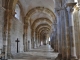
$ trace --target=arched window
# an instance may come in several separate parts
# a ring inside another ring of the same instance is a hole
[[[15,16],[19,21],[20,17],[20,9],[18,4],[16,4],[15,11],[16,12]]]

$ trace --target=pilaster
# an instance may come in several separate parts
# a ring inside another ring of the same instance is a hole
[[[11,28],[11,22],[13,15],[12,14],[12,10],[6,9],[5,12],[5,17],[3,18],[5,18],[4,22],[4,26],[3,39],[3,44],[6,44],[4,45],[3,46],[3,50],[5,54],[5,59],[10,58],[11,58],[11,38],[10,34]]]

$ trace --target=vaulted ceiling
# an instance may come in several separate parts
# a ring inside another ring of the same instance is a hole
[[[51,33],[52,24],[55,24],[56,22],[56,17],[54,12],[56,12],[54,10],[55,6],[54,2],[55,4],[54,0],[15,0],[17,1],[13,0],[12,1],[10,0],[5,0],[6,2],[10,1],[10,5],[8,6],[9,2],[7,5],[8,7],[6,7],[12,10],[14,10],[16,5],[17,4],[18,4],[21,10],[20,10],[23,17],[24,18],[25,17],[24,21],[23,19],[25,25],[30,25],[31,26],[32,34],[35,32],[38,34],[42,34],[43,32],[43,35]]]
[[[32,34],[34,34],[34,32],[37,34],[45,35],[46,34],[50,34],[52,26],[52,24],[54,24],[56,20],[56,17],[54,13],[54,0],[19,0],[19,2],[22,6],[23,12],[24,12],[25,20],[25,24],[30,25],[31,25]]]
[[[54,1],[52,0],[19,0],[23,8],[25,14],[25,16],[27,12],[33,8],[37,7],[38,6],[49,8],[50,10],[54,11]]]

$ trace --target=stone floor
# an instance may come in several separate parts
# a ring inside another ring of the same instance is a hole
[[[42,46],[38,47],[40,48],[33,49],[28,52],[20,53],[14,55],[13,58],[14,59],[8,59],[11,60],[55,60],[56,56],[57,58],[58,53],[53,52],[53,49],[49,46],[51,45],[44,45]]]

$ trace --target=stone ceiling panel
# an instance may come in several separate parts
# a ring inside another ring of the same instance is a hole
[[[43,24],[49,24],[50,26],[52,25],[48,22],[43,21],[45,22],[40,21],[42,22],[37,23],[34,28],[35,29],[38,25]]]
[[[22,5],[24,12],[25,16],[27,12],[31,9],[38,6],[49,8],[50,10],[54,11],[54,4],[53,0],[19,0]],[[26,12],[26,13],[25,14],[25,12]]]
[[[50,15],[46,14],[41,12],[42,13],[36,13],[31,16],[31,24],[38,18],[44,17],[49,19],[49,21],[50,19],[52,23],[53,21]]]

